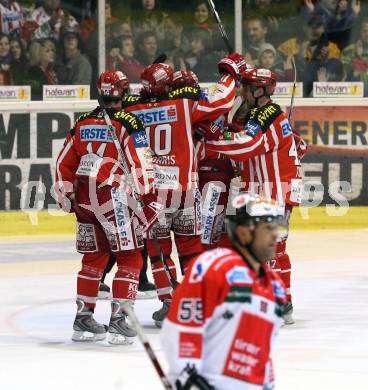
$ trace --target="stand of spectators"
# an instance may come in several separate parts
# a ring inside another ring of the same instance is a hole
[[[53,41],[49,39],[44,39],[39,41],[33,41],[30,46],[30,66],[25,79],[26,79],[27,84],[31,86],[31,90],[32,100],[42,100],[43,85],[57,85],[59,82],[55,69],[56,51],[56,47]]]
[[[365,86],[365,96],[368,96],[368,18],[364,18],[361,24],[360,30],[360,34],[356,42],[348,46],[343,50],[342,57],[342,61],[344,65],[345,70],[347,74],[348,80],[355,81],[363,81]]]

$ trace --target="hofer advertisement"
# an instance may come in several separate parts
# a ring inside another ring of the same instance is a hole
[[[302,168],[304,179],[304,203],[312,205],[327,204],[339,205],[344,201],[352,205],[368,205],[368,119],[366,107],[319,107],[295,107],[293,124],[296,130],[303,135],[310,145],[310,151],[303,159]],[[44,110],[47,103],[43,103],[43,109],[39,111],[30,109],[21,111],[13,110],[0,113],[0,210],[21,210],[30,198],[35,209],[47,208],[56,203],[50,191],[55,173],[55,160],[67,134],[79,114],[71,104],[55,109],[55,105],[51,106],[49,111]],[[95,106],[92,101],[91,109]]]

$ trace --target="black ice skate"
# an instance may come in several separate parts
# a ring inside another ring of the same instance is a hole
[[[78,342],[91,342],[103,340],[105,339],[107,330],[107,326],[99,323],[93,318],[93,311],[85,306],[84,302],[78,298],[76,302],[78,307],[78,308],[75,320],[73,326],[74,332],[72,336],[72,340]]]
[[[112,298],[111,290],[109,286],[106,284],[102,282],[101,282],[99,286],[98,297],[96,298],[103,300],[107,300]]]
[[[162,308],[156,311],[152,314],[152,318],[155,322],[155,325],[159,328],[161,328],[163,322],[166,317],[170,307],[171,303],[171,299],[166,299],[163,301],[163,305]]]
[[[293,306],[291,301],[289,302],[287,302],[284,307],[284,312],[283,316],[284,324],[286,325],[290,325],[295,323],[295,322],[292,316],[293,312]]]
[[[122,308],[122,304],[129,300],[124,300],[112,299],[111,304],[112,312],[108,330],[110,334],[108,340],[109,344],[120,345],[125,345],[132,344],[136,338],[137,333],[132,326],[127,323],[127,315]],[[131,301],[129,304],[132,305]]]
[[[137,299],[150,299],[155,298],[157,297],[156,286],[152,283],[147,280],[143,281],[139,281],[137,297]]]

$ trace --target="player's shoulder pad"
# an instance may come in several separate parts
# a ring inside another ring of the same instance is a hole
[[[283,112],[280,106],[274,103],[271,103],[267,105],[262,107],[252,109],[249,114],[249,119],[247,127],[252,126],[256,126],[255,127],[259,126],[264,133],[281,113]]]
[[[140,118],[136,115],[132,113],[124,111],[125,110],[120,110],[118,111],[117,111],[113,114],[111,119],[112,119],[118,122],[127,129],[129,135],[133,133],[134,132],[144,131],[144,125]]]
[[[75,121],[72,129],[75,129],[76,126],[79,122],[89,118],[93,116],[93,115],[96,110],[97,109],[87,112],[81,114]]]
[[[193,87],[187,86],[186,87],[178,88],[168,93],[168,99],[176,99],[185,98],[195,100],[199,100],[201,97],[201,89],[197,87]]]
[[[138,104],[142,101],[142,97],[139,95],[126,95],[122,100],[122,106],[123,108],[128,107],[133,105]]]
[[[233,250],[225,248],[216,248],[205,252],[200,255],[194,260],[189,272],[189,283],[197,283],[202,281],[206,276],[208,272],[213,265],[221,261],[225,256],[226,258],[230,255],[238,256]]]

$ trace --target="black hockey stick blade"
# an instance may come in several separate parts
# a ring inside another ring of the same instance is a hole
[[[167,55],[163,53],[159,55],[153,62],[153,64],[162,63],[164,63],[167,59]]]

